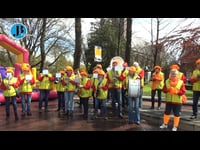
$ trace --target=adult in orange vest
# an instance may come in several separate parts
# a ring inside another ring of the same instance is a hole
[[[38,79],[40,82],[39,88],[40,92],[39,105],[39,113],[42,113],[42,107],[43,99],[45,99],[45,112],[46,112],[50,111],[48,109],[48,99],[51,88],[51,84],[54,80],[54,78],[51,73],[48,73],[50,72],[46,69],[45,69],[38,75]]]
[[[23,63],[21,66],[22,74],[18,77],[18,81],[20,86],[19,89],[20,89],[20,93],[22,100],[22,114],[20,115],[25,116],[26,112],[28,116],[31,116],[32,115],[31,110],[31,105],[32,93],[33,89],[32,85],[35,83],[33,75],[31,74],[30,65],[26,63]],[[26,104],[26,100],[27,102],[27,107]]]
[[[10,116],[10,101],[12,101],[12,103],[14,111],[15,120],[17,121],[19,119],[18,116],[17,106],[16,97],[16,89],[18,86],[17,79],[18,78],[14,77],[14,72],[12,67],[8,67],[6,70],[6,78],[2,79],[1,80],[0,85],[0,89],[3,90],[3,94],[5,98],[6,118],[6,120],[8,120]]]
[[[161,70],[161,67],[159,66],[155,66],[154,69],[154,73],[152,75],[152,79],[151,94],[151,103],[152,101],[151,109],[154,109],[155,98],[156,92],[157,90],[158,98],[158,108],[156,109],[160,109],[161,105],[161,99],[162,101],[161,97],[162,91],[164,84],[164,74]]]
[[[143,101],[142,97],[143,93],[144,81],[145,74],[143,69],[140,67],[138,62],[134,62],[133,65],[135,68],[136,66],[136,74],[138,74],[139,75],[142,82],[141,83],[141,88],[140,93],[141,91],[140,95],[139,100],[139,107],[142,108],[142,101]]]
[[[193,93],[193,103],[192,108],[193,112],[191,118],[191,119],[195,119],[197,118],[198,110],[198,102],[200,95],[200,59],[196,60],[196,68],[192,73],[191,81],[193,84],[193,89],[192,87]]]
[[[83,69],[80,73],[81,77],[80,82],[78,85],[79,91],[80,103],[83,104],[84,114],[83,112],[83,117],[84,119],[88,119],[88,102],[89,98],[91,95],[91,90],[90,92],[91,85],[90,78],[89,80],[88,75],[86,71],[84,70]]]
[[[180,114],[181,106],[183,102],[183,95],[184,95],[186,91],[184,82],[178,77],[178,72],[177,68],[171,68],[169,77],[166,81],[163,88],[163,92],[166,93],[166,99],[165,97],[166,102],[165,111],[163,119],[163,124],[159,127],[162,129],[167,128],[168,123],[170,119],[170,114],[173,109],[174,118],[172,131],[177,131],[178,126],[179,124],[180,118]]]
[[[66,86],[65,93],[64,92],[65,102],[65,115],[72,117],[73,117],[74,109],[74,99],[73,99],[76,87],[75,76],[73,68],[70,66],[66,66],[66,74],[63,79],[62,82],[63,85]]]

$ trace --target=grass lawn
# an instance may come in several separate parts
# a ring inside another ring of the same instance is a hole
[[[143,95],[146,96],[151,96],[151,82],[147,84],[146,83],[143,89]],[[193,94],[192,90],[186,90],[186,95],[188,98],[192,98],[192,94]],[[162,96],[164,96],[164,94],[162,91]]]

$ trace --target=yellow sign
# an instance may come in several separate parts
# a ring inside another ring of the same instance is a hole
[[[95,46],[95,56],[94,61],[99,62],[103,61],[102,60],[102,48],[99,46]]]

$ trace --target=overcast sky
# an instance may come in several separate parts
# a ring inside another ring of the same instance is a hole
[[[145,41],[150,42],[151,40],[151,36],[150,32],[151,26],[151,18],[133,18],[132,27],[132,45],[137,44],[143,43]],[[163,21],[162,22],[160,26],[161,29],[160,34],[160,38],[167,35],[173,34],[175,33],[171,32],[173,29],[177,30],[182,28],[190,24],[189,28],[190,27],[195,27],[200,26],[200,18],[187,18],[189,19],[181,18],[165,18],[161,20]],[[81,18],[82,22],[82,34],[84,38],[84,42],[86,43],[87,41],[86,36],[89,32],[90,33],[91,22],[93,22],[96,20],[93,18]],[[74,18],[72,18],[68,20],[72,26],[73,23],[74,25]],[[155,19],[154,17],[154,24],[153,22],[154,29],[154,33],[156,30],[156,26]],[[70,35],[74,36],[74,32]],[[156,36],[156,33],[153,34]]]
[[[169,34],[169,35],[174,33],[170,31],[174,30],[173,29],[177,30],[182,28],[190,24],[190,28],[191,26],[195,27],[200,26],[200,18],[163,18],[160,26],[161,30],[160,31],[160,38]],[[151,18],[133,18],[132,27],[132,37],[133,43],[137,43],[141,40],[142,41],[144,40],[150,42],[151,38],[150,30],[151,28]],[[90,32],[90,26],[91,28],[90,22],[94,22],[96,20],[93,18],[82,18],[82,33],[84,37]],[[156,30],[155,26],[156,28],[155,18],[154,19],[153,25],[154,27],[154,33]],[[156,33],[153,34],[156,35]]]

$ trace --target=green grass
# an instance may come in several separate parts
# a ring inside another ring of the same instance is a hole
[[[147,84],[146,83],[143,89],[143,95],[146,96],[151,96],[151,82]],[[186,90],[186,94],[184,94],[188,97],[192,97],[193,92],[191,91],[193,90]],[[162,96],[164,96],[164,94],[162,91]]]

